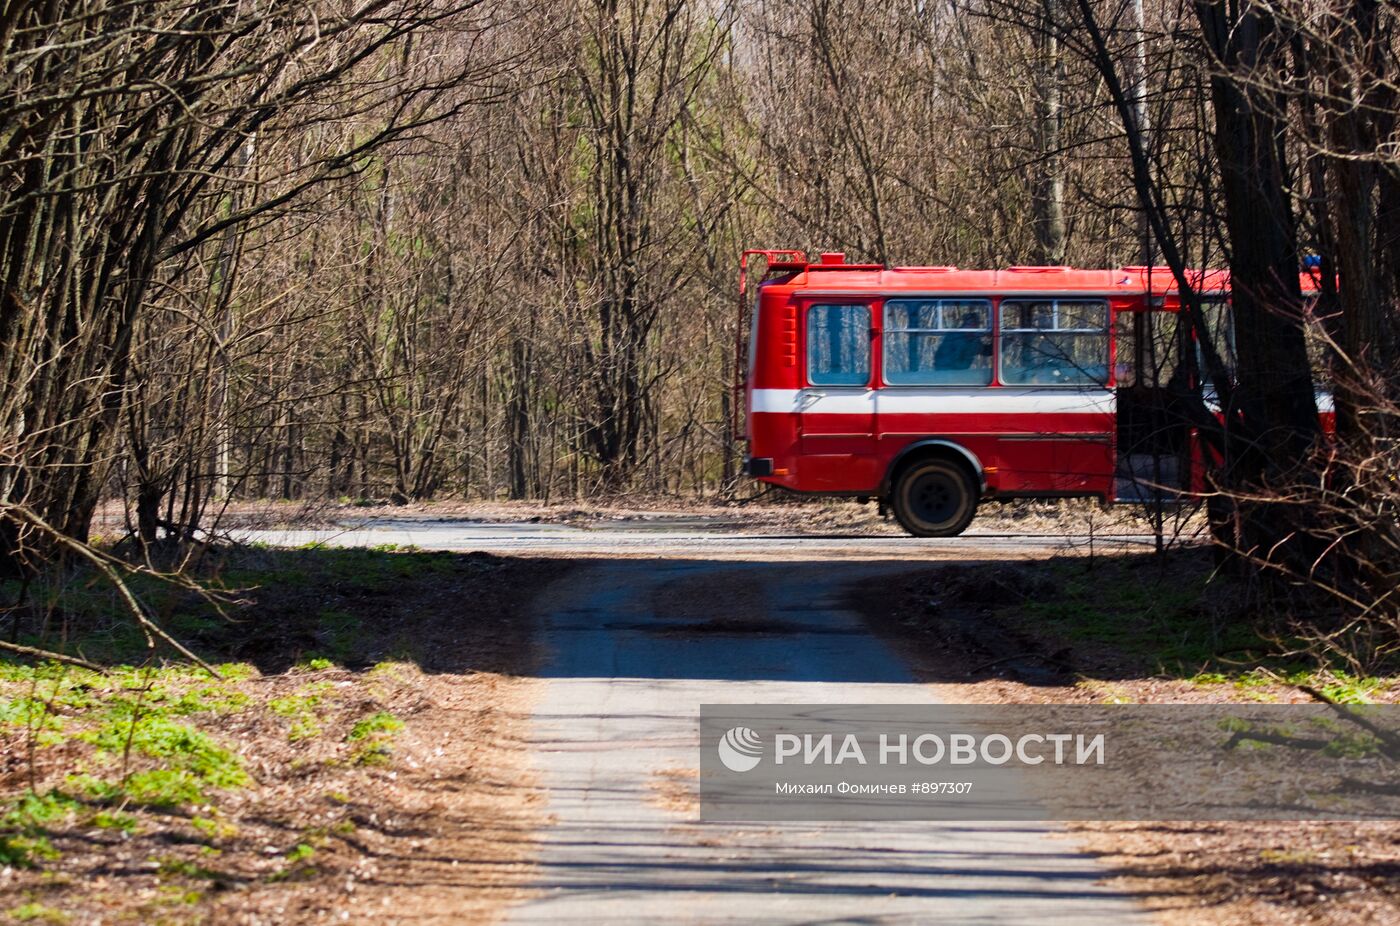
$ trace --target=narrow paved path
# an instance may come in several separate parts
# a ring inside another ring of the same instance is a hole
[[[930,689],[915,683],[896,656],[866,631],[858,617],[840,607],[845,583],[908,564],[794,562],[742,563],[668,559],[600,562],[583,566],[541,599],[546,686],[531,725],[530,743],[540,783],[547,789],[549,823],[542,832],[534,891],[507,916],[510,923],[743,923],[1146,924],[1135,902],[1101,885],[1104,869],[1047,826],[1015,824],[862,823],[696,824],[697,706],[706,702],[915,703],[930,701]]]
[[[416,546],[423,549],[483,551],[504,554],[583,556],[652,556],[762,560],[801,557],[851,560],[892,558],[955,559],[1049,555],[1074,550],[1122,551],[1151,549],[1154,538],[1143,534],[999,533],[974,528],[959,538],[925,539],[901,535],[760,531],[748,531],[702,519],[669,519],[659,522],[595,523],[585,527],[563,524],[414,518],[365,520],[327,529],[267,530],[235,530],[236,539],[279,546],[318,544],[341,547]]]

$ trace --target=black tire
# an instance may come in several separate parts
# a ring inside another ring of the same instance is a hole
[[[911,535],[923,537],[949,537],[962,534],[974,516],[978,502],[978,493],[966,469],[949,460],[936,458],[913,462],[901,471],[893,487],[892,507],[898,521]]]

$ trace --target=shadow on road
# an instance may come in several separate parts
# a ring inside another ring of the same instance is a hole
[[[139,577],[136,590],[158,621],[183,643],[210,661],[247,661],[269,674],[315,658],[360,671],[386,660],[411,661],[430,673],[482,671],[537,676],[902,683],[915,678],[964,682],[992,676],[1038,685],[1063,685],[1080,675],[1108,680],[1200,671],[1225,649],[1238,653],[1259,642],[1247,628],[1196,605],[1210,568],[1190,550],[1165,563],[1149,555],[1051,557],[1017,561],[838,560],[522,557],[395,548],[320,548],[241,547],[217,552],[198,577],[225,599],[221,608],[182,588]],[[114,664],[144,659],[144,638],[98,582],[69,581],[46,613],[19,614],[18,639],[40,647],[65,638],[88,659]]]

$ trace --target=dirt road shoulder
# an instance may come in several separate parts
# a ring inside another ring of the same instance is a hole
[[[183,664],[129,665],[125,627],[93,603],[67,602],[85,656],[111,667],[104,674],[73,667],[0,665],[0,783],[5,799],[0,915],[14,921],[287,923],[292,922],[478,923],[491,921],[527,880],[539,803],[519,741],[535,694],[533,636],[526,604],[533,592],[568,567],[557,562],[410,551],[244,550],[219,562],[210,578],[229,592],[228,622],[185,593],[153,587],[140,590],[170,630],[207,658],[220,660],[220,679]]]
[[[1211,570],[1196,561],[1208,553],[1185,551],[1162,560],[1149,555],[933,566],[900,580],[856,590],[850,597],[872,628],[900,651],[921,678],[949,703],[1119,703],[1300,702],[1312,700],[1300,682],[1340,699],[1400,700],[1400,678],[1355,678],[1270,657],[1268,646],[1241,619],[1229,586],[1206,587]],[[1113,866],[1115,887],[1138,895],[1165,925],[1311,924],[1329,926],[1400,921],[1400,834],[1392,824],[1346,822],[1240,823],[1087,823],[1070,824],[1067,837]]]

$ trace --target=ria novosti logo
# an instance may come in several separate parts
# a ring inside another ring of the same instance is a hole
[[[763,751],[763,741],[757,733],[748,727],[738,726],[728,730],[719,742],[717,748],[720,760],[727,769],[734,772],[749,772],[761,762]]]

